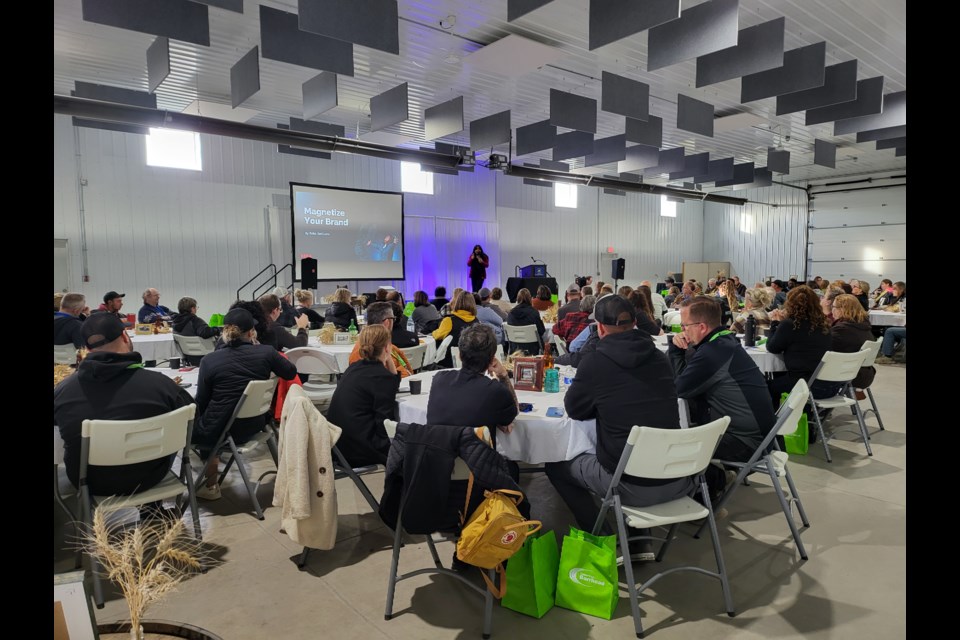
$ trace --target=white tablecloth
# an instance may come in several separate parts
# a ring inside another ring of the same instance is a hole
[[[345,372],[349,365],[349,357],[353,349],[353,344],[338,345],[330,344],[321,344],[318,337],[312,337],[309,341],[309,346],[318,348],[324,352],[333,355],[336,359],[341,372]],[[424,363],[432,363],[436,355],[436,342],[432,336],[421,337],[421,344],[426,344],[427,346],[424,359]]]
[[[131,338],[133,345],[133,349],[141,354],[143,361],[153,360],[158,361],[181,356],[180,352],[174,341],[172,333],[149,335],[132,335],[128,332]]]
[[[768,352],[763,345],[756,347],[743,347],[753,359],[763,374],[787,370],[782,355]],[[655,341],[659,350],[663,352],[667,352],[667,340],[672,338],[672,334],[667,334],[663,336],[656,336]]]
[[[906,326],[906,314],[879,310],[871,310],[869,313],[869,321],[872,326]]]

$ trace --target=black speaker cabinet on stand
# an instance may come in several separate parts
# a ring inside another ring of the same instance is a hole
[[[300,278],[302,288],[313,290],[317,288],[317,259],[307,257],[301,259]]]
[[[615,293],[618,286],[618,281],[625,278],[625,258],[620,258],[618,259],[613,259],[611,263],[611,277],[615,282]]]

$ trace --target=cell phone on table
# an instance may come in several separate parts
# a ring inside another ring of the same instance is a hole
[[[181,371],[191,371],[195,370],[198,366],[184,366],[179,369]]]
[[[559,407],[549,407],[546,413],[546,417],[551,417],[562,418],[564,415],[564,410]]]
[[[530,403],[519,403],[518,408],[520,412],[531,412],[533,409],[533,405]]]

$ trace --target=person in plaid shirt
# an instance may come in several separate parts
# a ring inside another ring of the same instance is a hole
[[[592,295],[586,295],[580,302],[579,312],[569,312],[560,320],[554,325],[552,331],[555,336],[560,336],[565,342],[569,343],[579,335],[585,328],[591,324],[590,314],[593,312],[596,301],[596,297]]]

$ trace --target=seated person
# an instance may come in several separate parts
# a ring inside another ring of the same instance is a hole
[[[439,313],[442,308],[450,302],[446,297],[446,288],[443,286],[437,286],[435,289],[435,297],[430,301]]]
[[[278,325],[287,328],[295,326],[298,314],[294,309],[292,302],[292,292],[288,289],[277,286],[269,292],[277,297],[281,306],[281,310],[279,315],[275,322]]]
[[[450,315],[443,318],[438,329],[431,333],[438,346],[448,336],[452,336],[451,346],[457,344],[461,333],[467,326],[478,323],[476,316],[476,307],[473,294],[461,289],[454,299]],[[440,365],[445,368],[452,368],[452,351],[448,349]]]
[[[596,302],[596,298],[590,294],[578,300],[579,307],[577,311],[568,311],[566,315],[553,326],[553,334],[564,340],[568,345],[585,329],[591,324],[590,316],[593,312]]]
[[[64,442],[64,461],[68,478],[75,487],[79,485],[82,422],[87,419],[110,420],[136,420],[160,415],[194,403],[189,394],[166,375],[143,369],[140,353],[135,352],[120,320],[112,313],[93,314],[82,326],[82,343],[90,352],[79,365],[75,374],[64,379],[54,390],[54,420]],[[111,467],[88,466],[87,481],[93,495],[126,495],[150,489],[163,480],[170,469],[175,456],[167,458]]]
[[[476,316],[478,321],[491,327],[494,331],[498,343],[502,344],[504,340],[503,319],[497,312],[496,307],[492,307],[488,305],[483,305],[481,296],[478,294],[474,294],[474,300],[477,311]]]
[[[54,313],[54,345],[63,345],[72,344],[79,349],[85,344],[81,334],[84,322],[79,318],[86,308],[85,295],[77,293],[67,293],[62,297],[59,311]]]
[[[546,330],[539,313],[533,306],[530,290],[523,288],[518,291],[516,296],[517,304],[510,311],[508,315],[507,324],[513,326],[535,326],[539,339],[535,342],[510,344],[510,348],[522,350],[528,354],[534,356],[540,353],[542,341]]]
[[[414,293],[414,309],[412,317],[417,332],[423,334],[430,333],[438,328],[441,320],[439,310],[428,300],[426,292],[421,290]]]
[[[831,351],[843,353],[852,353],[859,352],[867,342],[875,341],[867,313],[863,308],[856,296],[849,294],[842,294],[835,299],[833,305],[833,314],[835,321],[831,327]],[[857,376],[852,382],[854,389],[863,389],[871,385],[875,377],[876,369],[871,367],[861,367]]]
[[[387,302],[374,302],[367,309],[367,324],[361,334],[370,326],[382,326],[392,335],[393,326],[397,318],[392,304]],[[412,369],[406,356],[401,349],[392,343],[389,350],[394,366],[403,378],[413,374]],[[348,362],[352,364],[362,359],[359,340],[354,346],[349,357]],[[416,343],[419,344],[419,338]]]
[[[293,380],[297,375],[296,366],[271,346],[257,343],[256,320],[247,309],[236,307],[225,314],[221,337],[222,343],[220,348],[204,357],[200,365],[196,399],[198,406],[192,441],[206,457],[219,439],[250,380],[268,380],[272,373],[286,380]],[[239,446],[264,429],[268,413],[259,416],[234,420],[230,434]],[[221,495],[217,480],[219,458],[211,454],[206,470],[206,485],[196,489],[197,498],[216,501]]]
[[[830,324],[821,307],[820,299],[807,285],[800,285],[789,292],[783,308],[771,312],[771,333],[765,348],[771,353],[782,354],[788,371],[775,373],[768,385],[774,408],[779,408],[781,393],[788,393],[800,378],[808,381],[831,345]],[[818,382],[809,389],[815,398],[829,397],[836,394],[836,384]]]
[[[552,300],[552,294],[549,288],[544,285],[538,285],[536,297],[532,299],[531,304],[533,308],[540,312],[548,310],[555,306]]]
[[[403,312],[402,306],[396,301],[386,301],[392,307],[393,317],[391,332],[391,340],[393,345],[399,348],[407,348],[419,346],[420,342],[417,333],[408,330],[407,325],[407,319]]]
[[[194,336],[206,339],[219,337],[222,329],[218,327],[211,327],[201,318],[196,313],[199,305],[195,299],[188,297],[182,297],[178,303],[178,313],[173,316],[172,323],[172,328],[175,334],[186,336]],[[195,366],[199,365],[203,356],[185,356],[186,362]]]
[[[138,312],[137,319],[139,323],[154,323],[158,321],[169,322],[172,318],[172,312],[166,307],[159,304],[160,294],[158,290],[154,288],[147,288],[142,295],[143,305]]]
[[[653,336],[662,334],[662,330],[654,318],[652,306],[649,297],[643,295],[643,293],[637,290],[631,290],[626,299],[635,306],[637,317],[636,324],[637,330],[646,335]]]
[[[456,300],[457,296],[465,289],[458,287],[454,289],[451,297],[451,301],[443,305],[440,309],[440,313],[441,317],[445,317],[449,316],[452,312],[452,301]]]
[[[401,378],[391,353],[390,332],[383,325],[371,323],[360,333],[356,349],[358,357],[345,371],[338,382],[327,415],[328,421],[344,429],[336,445],[352,467],[386,463],[390,442],[383,424],[385,419],[396,420],[396,396]],[[380,304],[391,306],[387,303],[373,303],[370,310]]]
[[[766,309],[772,302],[772,298],[765,288],[748,289],[744,298],[744,307],[740,312],[735,314],[735,318],[731,330],[737,333],[744,333],[747,319],[749,316],[753,316],[756,324],[758,332],[761,328],[765,330],[769,328],[770,322]]]
[[[103,303],[92,313],[111,313],[117,316],[123,322],[125,327],[133,326],[128,320],[126,314],[121,314],[121,309],[123,305],[123,298],[126,295],[113,291],[109,291],[103,297]]]
[[[880,299],[878,303],[878,306],[885,309],[898,305],[905,300],[906,291],[905,290],[906,287],[905,282],[899,281],[893,284],[892,289],[884,294]]]
[[[494,287],[491,291],[491,304],[498,306],[503,311],[506,316],[512,308],[513,305],[508,300],[503,298],[503,293],[502,289],[498,287]]]
[[[557,321],[562,320],[568,312],[579,312],[581,296],[581,291],[580,287],[576,282],[567,287],[565,294],[566,303],[557,310]]]
[[[883,333],[883,340],[881,348],[881,354],[876,358],[875,362],[879,364],[892,364],[898,361],[893,358],[895,354],[900,348],[905,349],[907,333],[905,325],[904,327],[887,327]]]
[[[326,312],[326,320],[333,323],[338,330],[347,330],[352,322],[359,330],[359,323],[357,320],[356,312],[351,304],[352,296],[351,292],[345,288],[341,288],[336,290],[333,297],[333,302]]]
[[[309,318],[305,315],[294,316],[294,324],[297,328],[296,337],[284,327],[280,325],[278,321],[282,314],[281,301],[275,294],[265,294],[258,299],[267,320],[266,330],[257,336],[260,344],[268,344],[278,351],[307,346],[309,339],[307,329]]]
[[[870,299],[868,294],[869,288],[869,284],[863,280],[856,280],[851,282],[851,292],[859,301],[865,311],[870,309]]]
[[[306,315],[309,320],[308,330],[314,330],[321,329],[324,323],[324,318],[316,311],[312,307],[314,300],[313,294],[309,290],[303,289],[297,289],[294,295],[297,304],[293,310],[299,315]]]
[[[477,292],[481,302],[477,305],[479,310],[480,306],[491,309],[501,318],[501,321],[506,321],[508,313],[498,304],[491,300],[492,294],[491,290],[485,287],[483,287]]]

